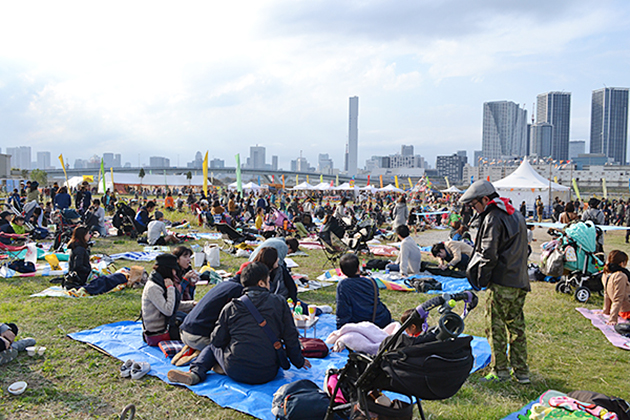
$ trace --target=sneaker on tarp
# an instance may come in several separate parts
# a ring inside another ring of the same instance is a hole
[[[133,367],[134,361],[131,359],[129,359],[121,365],[120,369],[120,373],[121,377],[125,378],[129,378],[131,375],[132,365]]]
[[[146,375],[151,369],[151,365],[147,362],[134,362],[131,369],[131,373],[130,375],[132,379],[136,380],[140,379]]]
[[[510,377],[509,373],[505,372],[506,373],[501,372],[497,373],[493,372],[489,374],[482,378],[481,378],[479,382],[484,383],[497,383],[504,382],[510,379]]]
[[[196,384],[200,382],[199,376],[192,372],[188,371],[174,370],[170,370],[167,374],[168,380],[175,383],[179,383],[191,386]]]

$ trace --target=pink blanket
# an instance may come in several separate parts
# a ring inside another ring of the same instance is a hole
[[[607,339],[615,346],[625,350],[630,350],[630,338],[626,338],[615,331],[614,326],[608,325],[606,324],[608,317],[602,314],[602,310],[592,310],[584,308],[577,308],[575,309],[588,319],[591,320],[592,325],[601,330]]]
[[[365,322],[346,324],[340,329],[333,332],[327,337],[326,342],[334,345],[332,351],[339,352],[347,348],[356,351],[372,354],[376,354],[381,343],[385,338],[397,331],[400,327],[399,322],[393,322],[383,329],[370,322]]]

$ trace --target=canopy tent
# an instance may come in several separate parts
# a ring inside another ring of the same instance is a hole
[[[331,189],[330,184],[331,183],[325,182],[321,182],[313,187],[314,190],[326,191]]]
[[[297,185],[292,188],[294,190],[312,190],[315,188],[307,182],[303,182]]]
[[[242,184],[242,187],[243,191],[250,191],[259,192],[259,191],[264,188],[253,182],[249,182],[249,183]],[[228,189],[231,190],[237,190],[237,182],[235,182],[228,185]]]
[[[367,186],[359,188],[361,191],[365,191],[370,193],[374,193],[378,191],[378,188],[372,185],[367,185]]]
[[[358,190],[358,188],[356,185],[353,187],[350,186],[349,182],[345,182],[340,185],[335,187],[332,187],[329,189],[334,190],[353,191]]]
[[[80,184],[81,184],[84,180],[82,176],[74,176],[70,178],[69,178],[67,182],[64,182],[64,184],[68,189],[70,191],[75,188]]]
[[[462,193],[462,191],[457,188],[457,187],[453,185],[447,189],[441,190],[442,193]]]
[[[557,197],[565,201],[569,199],[570,188],[551,181],[545,178],[535,171],[526,158],[524,158],[520,166],[510,175],[500,180],[493,183],[493,184],[500,196],[511,199],[514,206],[518,208],[524,200],[529,210],[533,210],[536,198],[540,196],[545,206],[548,206],[550,199]]]
[[[391,192],[404,193],[404,190],[398,188],[391,184],[388,184],[388,185],[382,188],[378,189],[379,192]]]

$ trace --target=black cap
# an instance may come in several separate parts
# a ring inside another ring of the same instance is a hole
[[[165,254],[161,254],[156,257],[156,261],[157,265],[162,267],[169,268],[177,270],[179,269],[179,266],[177,262],[177,258],[175,255],[167,253],[163,253]]]

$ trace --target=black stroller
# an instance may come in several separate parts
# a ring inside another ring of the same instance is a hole
[[[325,420],[333,419],[336,415],[347,418],[353,411],[359,410],[368,418],[370,412],[392,417],[404,415],[410,417],[413,410],[413,404],[398,401],[397,405],[389,407],[379,404],[374,399],[383,391],[390,391],[416,398],[418,408],[421,418],[425,420],[421,400],[443,400],[455,395],[467,379],[474,362],[471,346],[472,337],[459,337],[464,328],[463,318],[479,303],[476,295],[468,291],[451,295],[447,294],[432,298],[419,306],[397,332],[382,343],[376,356],[351,351],[346,366],[338,370],[332,369],[328,371],[327,376],[337,374],[337,383],[331,395],[331,400]],[[425,333],[417,337],[403,335],[404,330],[419,319],[423,319],[425,326]],[[436,328],[428,329],[427,321],[430,309],[440,307],[439,311],[442,315]],[[463,300],[465,304],[464,313],[460,316],[452,311],[455,301]],[[347,403],[339,404],[334,403],[339,390]]]
[[[256,240],[256,237],[250,233],[246,231],[240,232],[235,229],[227,223],[216,223],[214,228],[223,235],[223,239],[226,240],[226,239],[234,243],[234,244],[238,244],[249,240],[251,241]]]
[[[138,230],[136,227],[135,216],[136,214],[134,210],[126,204],[120,201],[117,205],[112,221],[113,226],[118,230],[118,236],[128,236],[132,239],[137,238],[138,234]]]
[[[52,250],[55,251],[63,251],[64,246],[70,241],[74,230],[81,222],[81,215],[73,209],[64,209],[62,210],[56,210],[51,213],[51,220],[55,227],[55,232]]]

